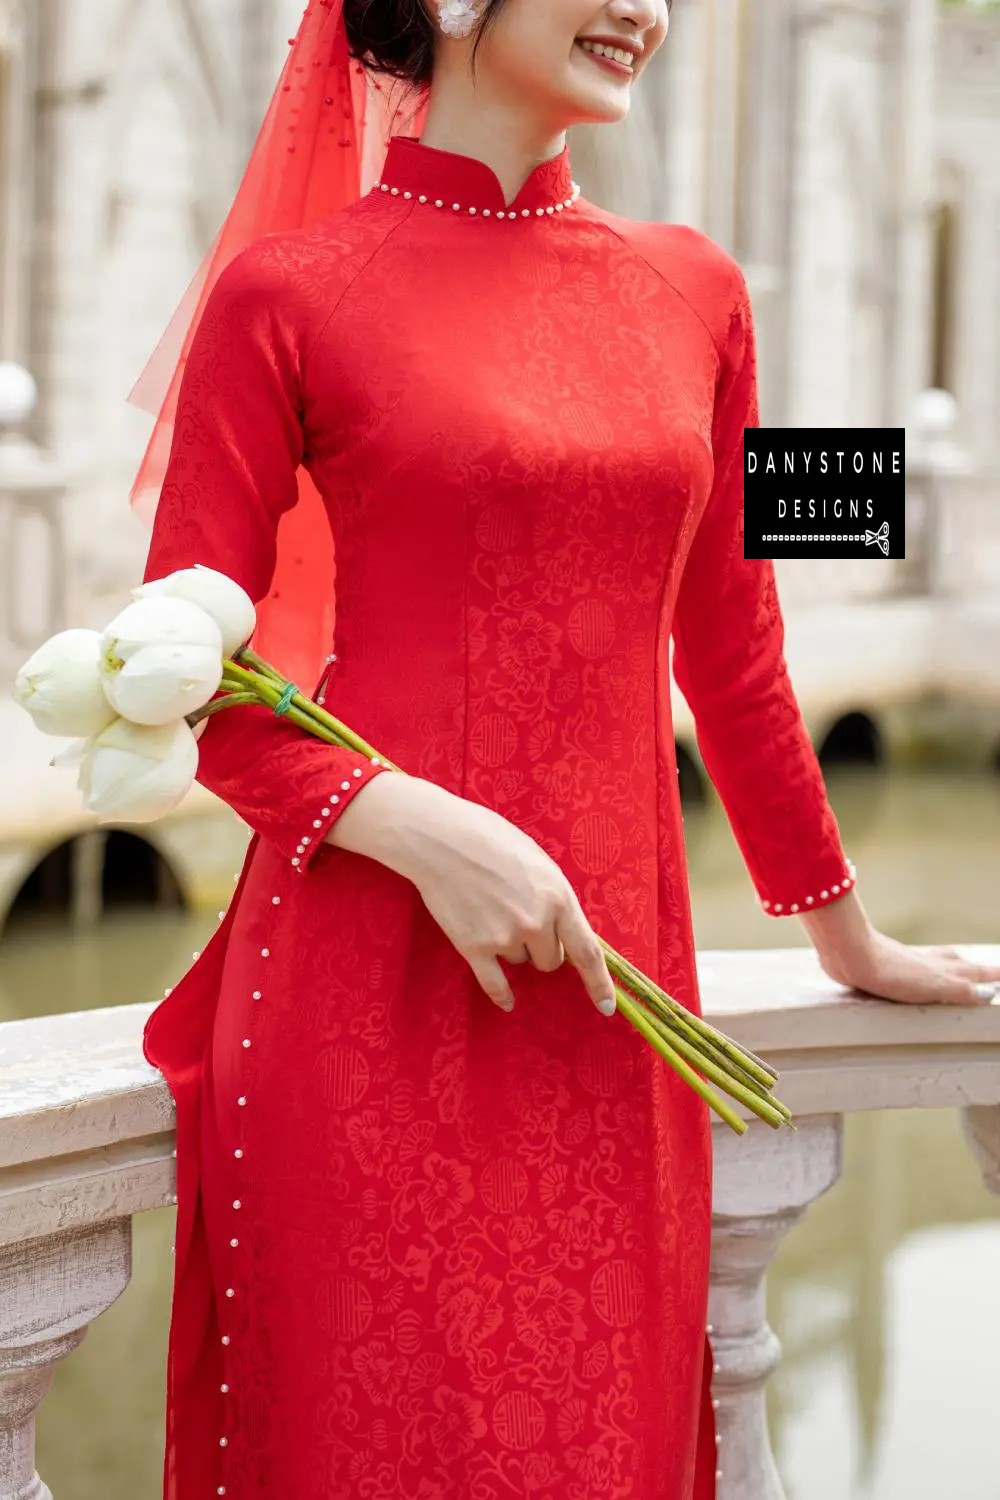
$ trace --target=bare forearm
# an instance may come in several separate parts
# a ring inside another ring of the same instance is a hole
[[[327,842],[337,847],[365,855],[409,878],[415,878],[416,846],[426,840],[428,828],[433,828],[435,819],[443,817],[448,794],[430,782],[393,771],[375,778],[354,799],[328,833]]]

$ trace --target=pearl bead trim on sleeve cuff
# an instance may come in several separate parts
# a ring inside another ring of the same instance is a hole
[[[847,861],[848,873],[835,883],[815,894],[808,894],[791,903],[773,902],[758,897],[758,903],[768,915],[777,916],[806,912],[833,901],[846,892],[856,883],[856,868],[852,861]]]
[[[377,774],[388,769],[378,756],[373,756],[370,760],[351,769],[350,779],[345,778],[339,785],[338,791],[328,794],[312,821],[309,830],[302,835],[290,860],[292,867],[300,874],[306,874],[312,860],[323,846],[327,832],[356,792]]]

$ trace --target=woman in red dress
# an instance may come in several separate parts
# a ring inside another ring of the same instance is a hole
[[[583,199],[573,179],[564,129],[579,120],[616,120],[668,29],[668,0],[389,0],[345,6],[353,53],[433,91],[421,138],[393,136],[379,181],[343,212],[257,239],[221,271],[188,353],[146,578],[199,563],[225,571],[259,601],[272,589],[279,520],[295,506],[304,469],[322,500],[337,558],[337,640],[321,688],[334,711],[411,774],[320,743],[255,707],[207,720],[199,775],[256,833],[231,907],[208,949],[148,1023],[145,1054],[168,1078],[178,1111],[178,1238],[168,1393],[167,1500],[710,1500],[719,1469],[706,1319],[711,1191],[708,1112],[618,1016],[596,931],[693,1009],[699,1006],[669,689],[668,639],[704,754],[765,910],[804,917],[829,974],[890,998],[972,1002],[987,975],[948,953],[908,950],[870,929],[788,678],[772,564],[742,558],[742,433],[758,422],[752,316],[746,281],[732,256],[692,227],[627,221]]]

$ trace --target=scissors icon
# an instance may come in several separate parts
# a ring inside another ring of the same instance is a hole
[[[866,546],[874,543],[879,546],[883,554],[887,557],[889,548],[888,537],[888,522],[884,522],[877,532],[866,530],[865,537]]]

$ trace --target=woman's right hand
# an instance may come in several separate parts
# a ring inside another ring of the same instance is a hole
[[[332,845],[370,856],[413,882],[434,919],[471,967],[486,996],[507,1012],[514,1007],[514,995],[497,958],[516,963],[531,961],[540,971],[553,972],[566,960],[577,969],[593,1002],[604,1015],[613,1015],[616,1005],[613,983],[600,945],[566,876],[535,840],[494,811],[449,792],[431,782],[397,772],[386,772],[372,779],[341,814],[326,837]]]

